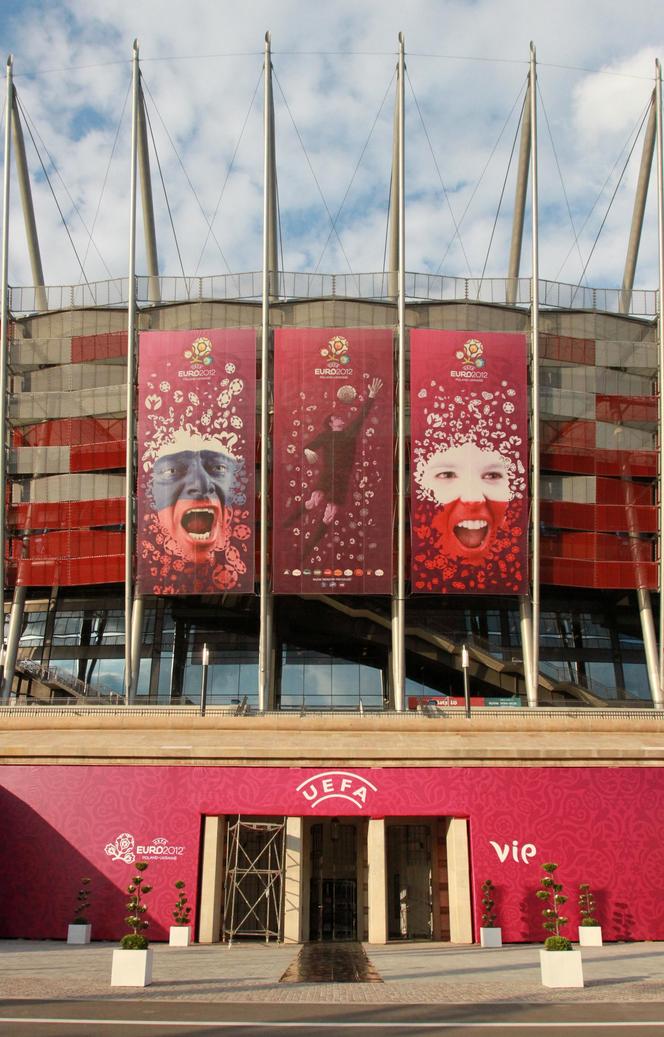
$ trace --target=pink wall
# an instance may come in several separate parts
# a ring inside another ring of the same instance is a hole
[[[117,858],[116,839],[125,833],[132,837],[134,855],[151,860],[147,875],[156,888],[150,896],[151,938],[165,939],[177,880],[184,879],[195,904],[203,814],[233,813],[384,817],[414,815],[469,817],[472,878],[479,926],[479,885],[488,877],[496,884],[499,920],[506,941],[541,940],[541,906],[535,897],[543,862],[553,860],[561,865],[558,874],[569,895],[570,936],[576,937],[576,886],[588,881],[594,890],[606,939],[664,939],[664,903],[659,891],[659,877],[664,871],[664,769],[580,768],[339,769],[333,772],[304,768],[110,767],[81,766],[3,767],[0,783],[0,864],[3,876],[3,910],[0,914],[0,937],[57,938],[64,937],[81,876],[92,878],[94,935],[98,939],[115,939],[123,932],[124,890],[133,873],[132,865]]]

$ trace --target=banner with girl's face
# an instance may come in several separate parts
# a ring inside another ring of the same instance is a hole
[[[527,478],[528,454],[527,363],[525,336],[516,334],[415,330],[411,332],[411,483],[412,591],[427,593],[526,593],[528,570],[527,537],[528,509]]]
[[[273,546],[273,586],[275,593],[391,594],[392,550],[393,386],[392,331],[385,329],[284,329],[275,331]]]
[[[254,591],[255,332],[251,330],[214,330],[141,333],[139,341],[137,576],[139,594],[175,595]]]

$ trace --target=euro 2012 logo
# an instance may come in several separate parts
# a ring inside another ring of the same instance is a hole
[[[202,365],[209,366],[212,362],[212,343],[207,337],[199,337],[193,341],[191,348],[184,352],[184,356],[193,365]]]
[[[345,366],[350,363],[349,348],[349,343],[343,336],[334,336],[325,347],[321,348],[321,356],[326,360],[328,364],[341,364]]]
[[[483,345],[479,340],[471,339],[464,344],[462,349],[456,352],[456,358],[462,361],[462,366],[473,366],[479,369],[485,366],[485,361],[483,357]]]

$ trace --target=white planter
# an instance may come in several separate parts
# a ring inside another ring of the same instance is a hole
[[[581,952],[577,950],[563,951],[556,951],[540,950],[541,983],[547,987],[584,987]]]
[[[152,949],[148,948],[144,950],[133,950],[117,949],[113,951],[111,986],[129,986],[142,987],[152,984]]]
[[[602,931],[602,926],[579,926],[578,931],[580,946],[603,946]]]
[[[169,946],[181,946],[188,947],[191,943],[191,926],[171,926],[169,932]]]
[[[68,925],[67,943],[80,945],[85,944],[89,944],[91,940],[91,924],[72,923]]]
[[[480,927],[480,943],[482,947],[491,948],[497,948],[502,946],[502,929],[499,927]]]

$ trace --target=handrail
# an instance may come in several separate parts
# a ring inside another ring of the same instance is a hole
[[[465,278],[419,272],[408,272],[405,276],[405,294],[409,302],[472,302],[529,309],[531,301],[531,278],[518,278],[514,297],[514,278]],[[259,304],[261,297],[262,274],[260,270],[200,277],[140,276],[135,279],[138,304],[152,307],[150,296],[155,280],[159,282],[160,305],[186,302],[242,300]],[[275,301],[337,297],[395,304],[386,273],[329,274],[279,271],[275,288]],[[15,316],[41,312],[38,293],[45,293],[48,310],[106,307],[126,307],[128,300],[128,279],[123,277],[74,285],[10,286],[10,309]],[[622,294],[619,288],[596,288],[540,279],[539,283],[540,305],[542,309],[589,310],[619,314]],[[653,319],[658,313],[658,294],[656,290],[642,289],[631,292],[629,316]]]

